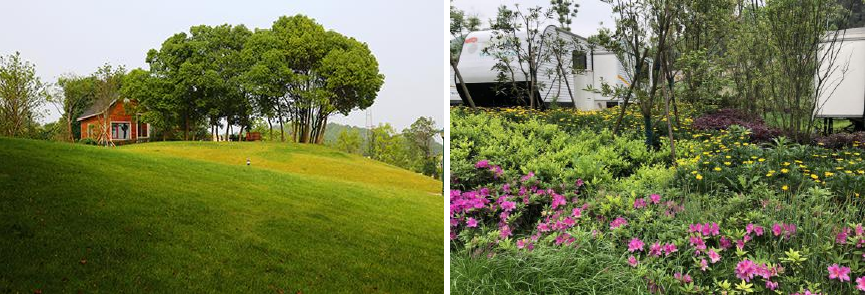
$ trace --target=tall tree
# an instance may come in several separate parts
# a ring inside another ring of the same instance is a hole
[[[39,78],[36,74],[35,65],[21,59],[20,53],[16,52],[14,55],[0,56],[0,134],[12,137],[18,137],[33,129],[33,124],[42,111],[38,109],[45,103],[48,96],[47,86]]]
[[[64,120],[65,131],[64,135],[66,140],[74,142],[76,138],[80,137],[80,125],[74,124],[77,117],[81,116],[84,110],[93,104],[95,98],[96,78],[92,76],[83,77],[72,74],[60,76],[57,83],[61,90],[51,98],[51,102],[58,106],[62,113],[61,120]]]

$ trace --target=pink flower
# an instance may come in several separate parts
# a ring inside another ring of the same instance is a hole
[[[477,226],[477,220],[474,218],[469,218],[466,223],[467,227],[472,228],[478,227]]]
[[[501,203],[501,207],[503,211],[511,211],[515,209],[516,207],[516,203],[512,201],[504,201],[502,202]]]
[[[709,251],[707,253],[710,259],[711,263],[715,263],[719,261],[721,258],[721,256],[714,250],[716,249],[709,249]]]
[[[860,277],[856,279],[857,286],[856,287],[856,288],[862,291],[865,291],[865,277]]]
[[[649,255],[658,257],[661,256],[663,249],[662,244],[661,246],[660,242],[655,242],[650,246]]]
[[[788,239],[796,233],[796,225],[792,224],[784,224],[784,227],[785,239]]]
[[[565,205],[566,203],[566,199],[561,195],[553,193],[553,200],[551,206],[551,207],[554,211],[558,206]]]
[[[500,229],[500,237],[503,239],[505,239],[513,234],[509,226],[507,225],[503,225]]]
[[[644,244],[641,240],[637,238],[634,238],[629,242],[628,247],[628,251],[631,252],[638,250],[642,251],[644,246]]]
[[[719,235],[720,233],[718,224],[714,222],[710,224],[707,221],[703,227],[701,233],[705,236]]]
[[[719,242],[720,247],[725,250],[733,246],[731,242],[728,238],[724,237],[720,237]]]
[[[827,268],[829,273],[829,279],[837,279],[842,282],[849,281],[850,281],[849,272],[850,272],[850,268],[848,267],[840,266],[837,264],[833,264]]]
[[[518,240],[516,244],[518,249],[523,249],[525,247],[526,239],[520,239],[522,240]]]
[[[687,274],[683,275],[680,273],[678,272],[674,274],[674,278],[684,283],[690,283],[692,280],[691,276]]]
[[[706,259],[701,259],[700,263],[700,267],[701,271],[706,271],[706,270],[708,267],[708,261],[707,263]]]
[[[577,179],[577,181],[575,183],[576,187],[581,187],[584,183],[582,179]]]
[[[477,162],[475,166],[477,168],[485,168],[489,167],[489,161],[487,160],[481,160]]]
[[[781,225],[776,223],[775,223],[772,228],[772,231],[775,236],[780,236],[783,230]]]
[[[748,283],[753,278],[756,271],[757,271],[756,266],[752,261],[745,259],[747,260],[740,261],[737,265],[735,269],[735,274],[737,278],[744,280]]]
[[[847,238],[850,231],[851,230],[847,227],[843,227],[841,231],[836,235],[836,243],[840,244],[844,244],[847,242]]]
[[[660,202],[661,196],[657,194],[651,194],[650,197],[651,202],[654,204],[658,204]]]
[[[633,206],[636,209],[640,209],[646,206],[646,203],[644,199],[643,198],[639,198],[635,200]]]
[[[689,231],[687,232],[691,233],[698,232],[698,233],[702,231],[703,225],[698,223],[699,224],[690,224],[689,227]]]
[[[617,218],[613,220],[610,224],[610,229],[612,230],[617,228],[622,227],[627,225],[627,221],[625,218],[621,217],[617,217]]]
[[[707,248],[706,247],[705,243],[701,237],[697,236],[692,236],[688,239],[690,240],[690,244],[696,248],[698,250],[704,250]]]
[[[667,243],[669,244],[664,245],[664,250],[665,256],[668,256],[673,253],[677,251],[677,249],[676,245],[672,243]]]
[[[737,240],[736,243],[737,248],[740,249],[744,249],[745,243],[745,241],[743,240]]]
[[[639,263],[639,262],[634,256],[630,256],[628,259],[628,264],[633,267],[636,267]]]
[[[778,288],[778,282],[766,281],[766,285],[765,283],[767,289],[774,291]]]
[[[574,208],[572,212],[572,216],[575,218],[580,218],[581,216],[581,209],[579,208]]]

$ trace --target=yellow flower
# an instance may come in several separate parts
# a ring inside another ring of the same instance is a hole
[[[817,175],[813,174],[811,174],[810,177],[815,180],[819,179],[819,177]]]
[[[731,164],[731,162],[724,162],[725,165],[730,166]]]
[[[789,172],[789,170],[785,168],[782,168],[780,171],[785,174],[788,172]]]
[[[732,157],[728,155],[725,156],[726,159],[730,159]]]
[[[703,178],[703,176],[699,174],[697,174],[696,177],[697,180],[702,180]]]
[[[829,177],[834,175],[834,173],[830,172],[829,173],[828,171],[824,173],[825,177]]]
[[[781,189],[784,191],[787,191],[789,189],[787,185],[783,185]]]
[[[721,171],[721,168],[719,167],[715,167],[714,170],[717,171]]]
[[[759,158],[758,161],[761,162],[765,161],[765,159],[763,158]]]

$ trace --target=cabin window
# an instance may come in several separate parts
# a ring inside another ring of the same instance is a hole
[[[572,52],[573,69],[574,73],[576,73],[582,71],[587,70],[587,57],[585,52],[577,50],[576,50]]]
[[[129,139],[131,131],[130,130],[130,123],[125,123],[111,122],[111,133],[112,139],[118,139],[122,140]]]
[[[149,137],[148,133],[149,133],[148,127],[149,127],[147,123],[140,123],[139,121],[138,126],[138,137],[141,138],[147,138]]]

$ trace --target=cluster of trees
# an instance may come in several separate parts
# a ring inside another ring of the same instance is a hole
[[[343,128],[330,145],[345,152],[363,155],[373,159],[417,172],[440,179],[442,172],[442,151],[438,149],[440,145],[436,140],[442,140],[443,130],[436,128],[435,121],[429,117],[420,117],[408,128],[404,129],[401,133],[396,131],[390,124],[383,124],[368,130]]]
[[[809,138],[816,124],[812,115],[821,107],[817,98],[832,91],[838,82],[827,79],[830,75],[844,72],[849,67],[839,55],[843,29],[853,26],[862,18],[862,0],[857,0],[601,0],[613,7],[614,29],[600,29],[599,34],[590,37],[587,46],[601,46],[616,53],[627,70],[632,82],[627,86],[613,86],[606,84],[592,90],[621,99],[624,105],[612,129],[617,133],[621,130],[621,119],[634,101],[642,114],[647,147],[656,147],[660,143],[656,134],[659,126],[665,125],[665,131],[672,140],[673,126],[679,124],[676,103],[680,101],[702,108],[735,107],[762,114],[791,137],[803,141]],[[555,61],[556,55],[543,55],[539,49],[554,43],[555,36],[543,35],[543,24],[557,24],[565,29],[576,14],[578,6],[570,1],[552,0],[549,7],[513,8],[502,6],[496,18],[489,20],[489,27],[505,35],[523,31],[528,37],[521,41],[506,39],[503,43],[491,45],[488,49],[507,53],[496,57],[504,64],[510,64],[515,59],[521,61],[531,90],[537,86],[537,64],[541,61]],[[480,27],[479,20],[451,7],[451,33],[457,38]],[[451,57],[459,56],[459,48],[452,46]],[[543,105],[529,100],[528,106],[539,108]],[[670,144],[675,152],[675,144],[671,139]]]
[[[242,25],[196,26],[191,28],[189,34],[184,32],[173,35],[164,42],[159,50],[153,49],[146,54],[150,70],[136,69],[127,74],[123,81],[122,92],[125,96],[138,99],[144,120],[164,131],[182,131],[184,140],[195,140],[197,127],[206,126],[214,133],[225,124],[226,137],[234,126],[239,126],[239,133],[249,129],[257,118],[265,118],[269,125],[278,122],[281,141],[286,139],[285,125],[290,122],[292,140],[301,143],[322,143],[328,117],[337,112],[346,114],[355,109],[364,109],[371,106],[383,83],[384,76],[379,73],[378,63],[366,44],[332,31],[327,31],[312,19],[302,15],[280,17],[270,28],[251,31]]]

